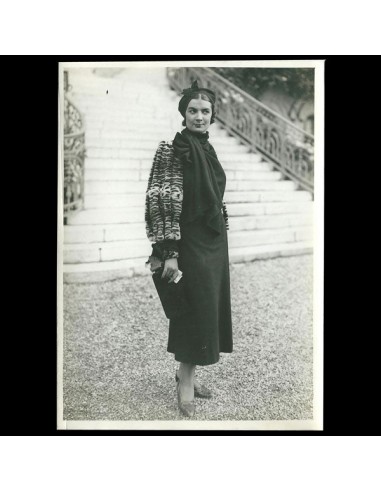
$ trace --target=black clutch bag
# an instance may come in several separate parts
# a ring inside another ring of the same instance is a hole
[[[150,263],[153,266],[155,271],[153,272],[152,277],[154,283],[162,305],[165,314],[168,319],[174,319],[191,311],[191,307],[186,297],[186,295],[183,276],[177,283],[173,282],[169,283],[167,278],[161,278],[164,269],[163,262],[160,257],[160,250],[157,249],[157,245],[153,245],[153,254],[146,263]]]
[[[173,319],[189,312],[191,309],[185,295],[184,282],[184,278],[182,278],[176,283],[168,283],[168,279],[161,278],[163,271],[163,266],[161,268],[155,271],[152,275],[153,280],[161,302],[166,316],[169,319]]]

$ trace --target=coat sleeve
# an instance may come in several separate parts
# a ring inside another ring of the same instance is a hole
[[[177,258],[179,257],[179,250],[178,241],[176,240],[166,240],[159,242],[162,246],[163,248],[163,258],[164,260],[168,259]]]
[[[178,258],[179,254],[178,240],[172,238],[175,236],[181,236],[177,226],[178,218],[178,209],[175,219],[172,215],[173,211],[172,209],[177,200],[171,196],[172,190],[167,190],[168,184],[168,175],[170,159],[169,148],[165,141],[161,141],[154,157],[148,181],[145,200],[145,220],[147,237],[151,241],[160,245],[160,249],[163,253],[162,259]]]
[[[157,234],[157,230],[160,224],[161,219],[160,215],[159,196],[159,191],[162,184],[162,175],[161,156],[162,152],[160,143],[154,157],[150,172],[146,191],[145,202],[145,219],[146,233],[149,240],[153,242]]]

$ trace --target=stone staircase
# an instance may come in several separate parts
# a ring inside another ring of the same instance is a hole
[[[84,116],[86,129],[85,192],[85,209],[71,217],[64,229],[64,278],[66,282],[100,281],[138,274],[149,274],[144,264],[151,251],[151,245],[145,234],[144,213],[145,191],[154,153],[160,140],[171,140],[176,131],[181,131],[182,116],[177,112],[178,96],[169,90],[164,68],[126,68],[113,76],[87,68],[69,69],[69,79],[72,86],[71,97]],[[229,216],[230,228],[228,235],[230,260],[235,263],[283,255],[303,254],[312,251],[312,220],[313,204],[310,192],[298,191],[294,183],[285,179],[257,154],[251,153],[216,124],[210,126],[210,138],[227,176],[227,185],[225,195]]]

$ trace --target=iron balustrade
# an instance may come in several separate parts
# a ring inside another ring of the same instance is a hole
[[[73,103],[67,93],[68,81],[66,74],[65,79],[64,110],[64,224],[69,216],[83,208],[84,202],[84,171],[85,149],[85,133],[82,115]]]
[[[216,105],[217,113],[216,118],[230,134],[235,136],[253,151],[259,152],[268,160],[286,177],[298,184],[300,188],[313,192],[314,186],[314,136],[297,127],[288,120],[209,68],[177,67],[167,68],[167,76],[171,88],[179,93],[197,79],[200,87],[208,88],[216,92]]]

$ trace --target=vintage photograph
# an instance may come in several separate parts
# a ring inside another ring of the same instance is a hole
[[[58,429],[182,429],[323,430],[323,353],[323,160],[324,60],[219,61],[199,62],[60,62],[59,108],[58,261],[58,405],[57,425]]]

